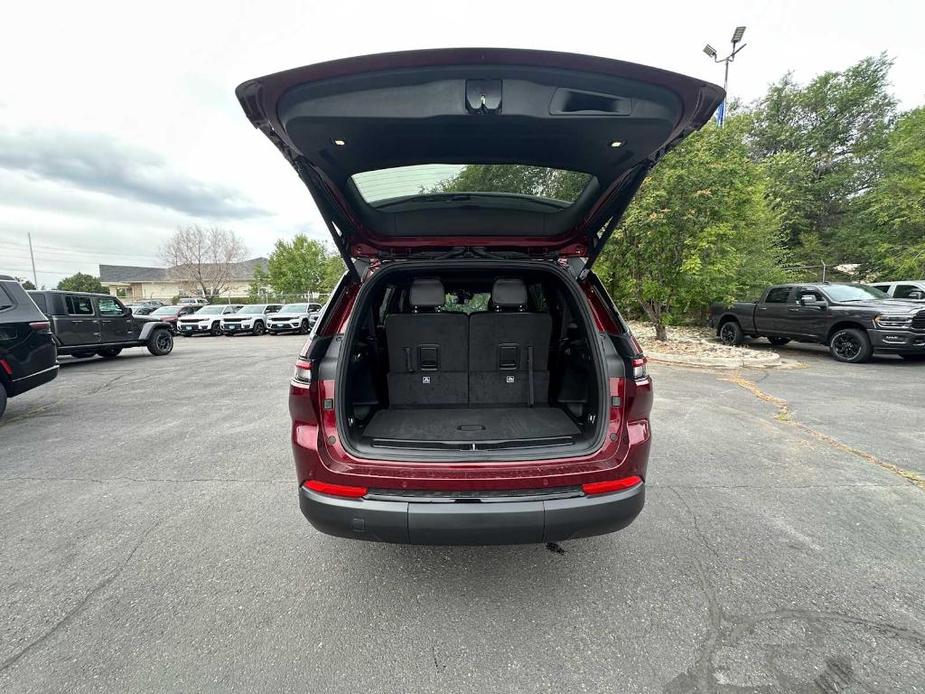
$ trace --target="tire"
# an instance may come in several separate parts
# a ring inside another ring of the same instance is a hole
[[[211,325],[209,333],[212,336],[218,336],[222,334],[221,326],[220,322],[216,321]]]
[[[174,343],[173,336],[169,330],[164,328],[157,328],[150,335],[146,346],[148,350],[152,355],[159,356],[167,355],[172,351]]]
[[[123,348],[105,348],[98,351],[97,354],[101,357],[107,359],[111,359],[117,357],[121,352]]]
[[[914,362],[925,361],[925,354],[918,354],[914,353],[912,354],[898,354],[902,359],[906,361],[910,361]]]
[[[93,356],[97,353],[90,351],[78,351],[80,352],[75,352],[71,354],[72,357],[79,358],[88,358]]]
[[[0,417],[1,419],[6,408],[8,398],[5,386],[0,383]]]
[[[790,338],[782,337],[768,337],[768,341],[774,346],[783,346],[787,344],[791,341]]]
[[[300,324],[299,330],[299,334],[305,335],[309,333],[311,328],[308,323],[307,319],[303,319]]]
[[[738,321],[734,320],[729,320],[720,327],[719,336],[721,343],[728,346],[738,346],[743,344],[745,340],[745,335]]]
[[[831,354],[836,361],[848,363],[863,363],[870,360],[873,350],[869,339],[865,331],[854,328],[844,328],[833,334],[829,344]]]
[[[258,336],[262,335],[267,331],[263,322],[257,321],[254,325],[252,332],[253,335]]]

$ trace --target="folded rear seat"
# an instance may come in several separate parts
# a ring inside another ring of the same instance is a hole
[[[414,279],[409,298],[413,313],[407,314],[388,314],[384,322],[389,360],[388,386],[390,407],[430,405],[466,405],[468,401],[468,320],[464,314],[439,311],[445,302],[444,288],[439,279]]]
[[[497,279],[492,288],[491,311],[472,314],[469,318],[469,402],[473,405],[521,405],[530,406],[547,403],[549,375],[548,370],[548,354],[552,328],[552,318],[548,313],[526,312],[527,294],[525,283],[519,279]]]

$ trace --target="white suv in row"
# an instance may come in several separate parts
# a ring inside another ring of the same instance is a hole
[[[268,322],[271,316],[275,315],[282,308],[282,304],[252,304],[242,306],[236,313],[222,317],[221,324],[222,332],[227,336],[249,333],[255,335],[263,335],[266,331]]]
[[[267,329],[270,334],[277,334],[283,332],[298,332],[302,334],[308,334],[321,307],[319,303],[294,303],[283,306],[278,313],[270,318]]]
[[[209,334],[215,336],[222,334],[221,317],[234,314],[243,306],[239,305],[228,305],[214,304],[205,306],[195,312],[178,319],[177,324],[177,331],[179,335],[190,336],[198,334]]]

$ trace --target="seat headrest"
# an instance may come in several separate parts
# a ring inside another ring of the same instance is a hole
[[[523,308],[527,303],[527,292],[526,287],[523,281],[519,279],[498,279],[494,283],[492,288],[491,299],[496,308]]]
[[[420,278],[413,281],[410,290],[410,303],[414,309],[421,308],[433,308],[444,305],[446,301],[444,289],[441,280],[434,278]]]

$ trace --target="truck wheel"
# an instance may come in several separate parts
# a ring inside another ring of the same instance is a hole
[[[869,361],[873,351],[867,334],[863,330],[852,328],[846,328],[838,331],[833,335],[830,341],[830,351],[834,359],[841,362],[854,363],[863,363]]]
[[[98,351],[97,354],[102,357],[107,359],[111,359],[117,357],[121,352],[123,348],[105,348]]]
[[[152,333],[147,342],[147,349],[152,355],[161,356],[168,354],[172,351],[174,343],[172,334],[168,329],[162,328],[157,328]]]
[[[263,323],[258,321],[254,324],[252,332],[253,332],[253,335],[258,336],[265,334],[265,327]]]
[[[300,324],[299,333],[304,335],[310,333],[310,328],[307,320],[303,319]]]
[[[4,384],[0,384],[0,416],[1,418],[6,408],[8,398]]]
[[[211,325],[210,332],[210,336],[218,336],[222,334],[221,326],[220,322],[216,321]]]
[[[774,346],[781,346],[785,345],[791,341],[790,338],[782,337],[768,337],[768,341]]]
[[[723,324],[720,329],[719,335],[721,343],[728,346],[738,346],[744,343],[745,337],[742,329],[738,321],[730,320]]]

